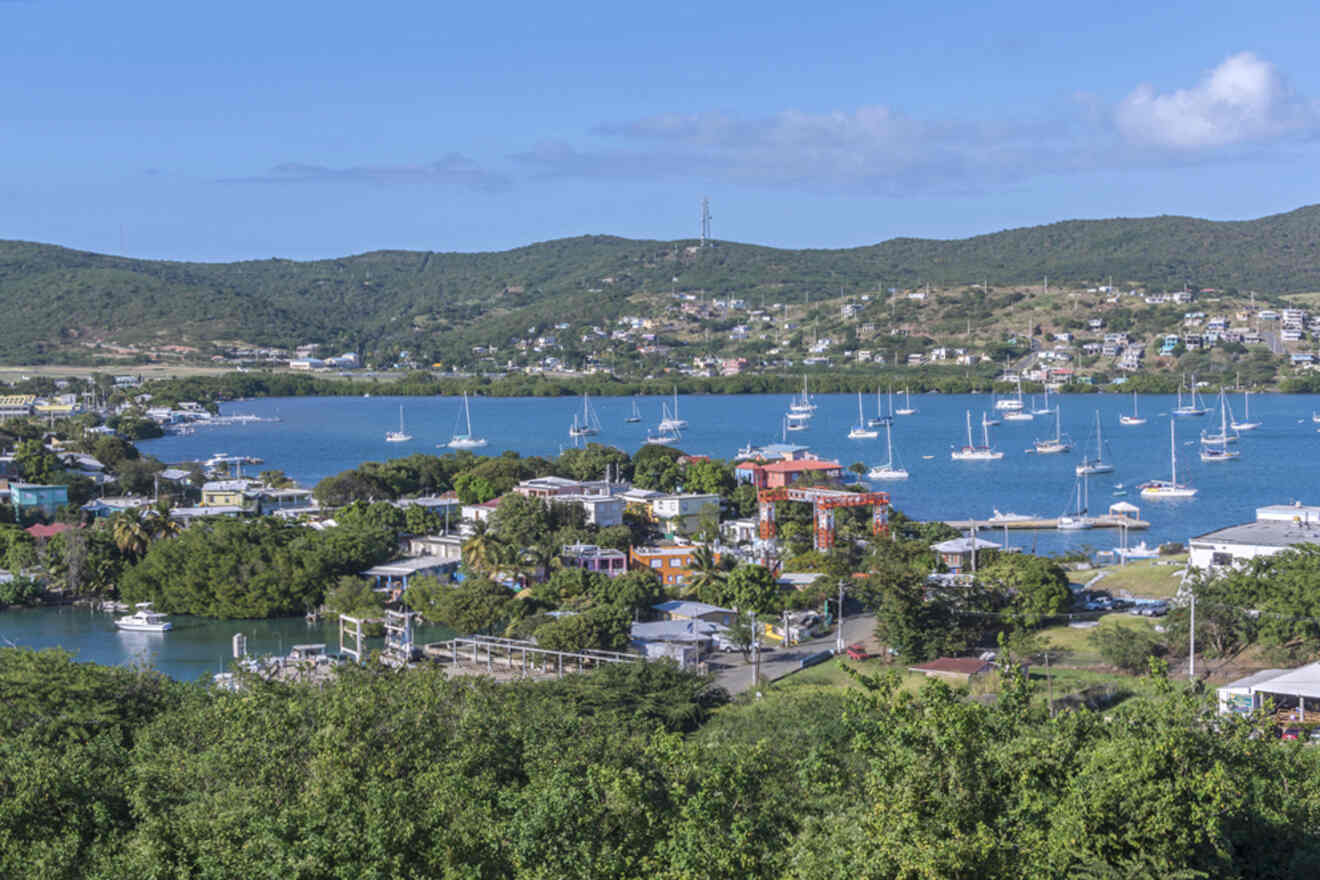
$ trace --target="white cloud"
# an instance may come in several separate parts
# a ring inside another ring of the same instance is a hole
[[[1228,57],[1193,87],[1162,94],[1146,83],[1136,88],[1117,106],[1114,117],[1118,130],[1128,141],[1136,144],[1188,151],[1275,140],[1316,131],[1318,118],[1315,106],[1295,96],[1276,67],[1247,51]]]
[[[338,168],[302,162],[282,162],[264,174],[238,178],[226,178],[221,182],[252,183],[294,183],[331,181],[369,183],[377,185],[401,185],[434,184],[459,186],[480,191],[495,192],[508,189],[511,181],[503,174],[488,170],[466,156],[450,152],[437,161],[421,164],[389,164],[367,165]]]

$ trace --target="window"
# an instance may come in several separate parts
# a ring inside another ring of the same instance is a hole
[[[662,568],[663,564],[663,560],[657,559],[652,559],[649,564],[651,568],[658,569]]]
[[[672,558],[668,560],[669,567],[676,568],[680,566],[680,561],[676,558]]]
[[[1213,566],[1231,566],[1233,563],[1233,557],[1231,553],[1221,552],[1213,552],[1211,562]]]

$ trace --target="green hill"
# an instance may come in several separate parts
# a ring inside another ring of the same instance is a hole
[[[502,252],[470,254],[386,251],[312,262],[273,260],[212,264],[127,259],[17,241],[0,242],[0,305],[6,313],[4,361],[37,361],[70,354],[90,342],[206,345],[223,339],[284,347],[315,340],[335,350],[415,349],[426,358],[475,343],[502,343],[532,327],[563,321],[604,322],[640,311],[648,298],[678,289],[749,300],[800,302],[803,297],[849,295],[888,286],[1037,283],[1045,275],[1054,283],[1093,283],[1108,278],[1155,287],[1208,286],[1279,293],[1320,290],[1320,205],[1241,223],[1178,217],[1070,221],[950,241],[902,239],[845,250],[787,250],[728,242],[699,251],[692,241],[663,242],[592,236],[550,241]]]

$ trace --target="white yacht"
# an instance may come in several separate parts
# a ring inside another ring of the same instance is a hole
[[[1113,472],[1114,468],[1111,463],[1104,461],[1104,452],[1100,414],[1099,410],[1096,410],[1096,458],[1090,459],[1089,450],[1084,456],[1083,462],[1075,468],[1075,472],[1078,476]]]
[[[1033,445],[1034,451],[1038,454],[1055,454],[1069,452],[1073,447],[1071,439],[1061,434],[1060,426],[1061,416],[1059,407],[1056,405],[1054,412],[1056,427],[1054,439],[1036,440]]]
[[[875,429],[867,427],[863,412],[863,407],[861,394],[859,391],[857,396],[858,408],[858,421],[850,430],[848,434],[848,439],[874,439],[878,437],[878,433]]]
[[[456,431],[447,444],[448,448],[463,449],[468,449],[485,447],[488,441],[484,438],[474,436],[472,432],[469,403],[467,393],[463,393],[463,408],[464,430],[460,432]]]
[[[1189,486],[1178,484],[1176,476],[1176,440],[1174,424],[1175,420],[1170,418],[1170,429],[1171,479],[1167,481],[1161,480],[1152,480],[1140,485],[1140,493],[1142,497],[1154,499],[1171,499],[1190,498],[1195,496],[1198,490]]]
[[[908,471],[895,464],[893,455],[892,442],[892,424],[886,424],[886,440],[887,458],[884,464],[874,466],[868,471],[867,478],[874,480],[903,480],[909,477]]]
[[[966,420],[967,444],[959,449],[954,449],[951,453],[951,459],[957,461],[992,461],[1002,459],[1004,452],[991,448],[988,438],[988,427],[983,424],[983,444],[978,446],[973,443],[970,416],[970,410],[966,410]]]
[[[892,411],[897,415],[911,415],[917,413],[917,410],[911,406],[910,399],[910,392],[906,387],[904,390],[904,407]]]
[[[1119,421],[1122,426],[1137,426],[1146,424],[1146,419],[1138,415],[1137,393],[1133,392],[1132,396],[1133,400],[1133,413],[1130,415],[1120,415]]]
[[[407,442],[413,440],[413,436],[406,432],[404,424],[404,415],[403,406],[400,406],[400,425],[398,431],[390,431],[386,433],[385,438],[386,442],[391,442],[395,443],[402,442]]]
[[[135,604],[136,611],[132,614],[127,616],[115,618],[114,622],[117,628],[127,631],[164,633],[172,628],[172,623],[168,621],[166,615],[152,610],[152,602],[144,602]]]

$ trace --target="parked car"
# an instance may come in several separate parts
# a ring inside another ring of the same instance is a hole
[[[1287,727],[1282,730],[1280,734],[1280,739],[1283,740],[1295,741],[1299,739],[1301,734],[1300,728],[1294,727]]]
[[[855,643],[846,647],[845,652],[848,657],[853,660],[860,661],[868,659],[870,655],[864,646],[860,643]]]

